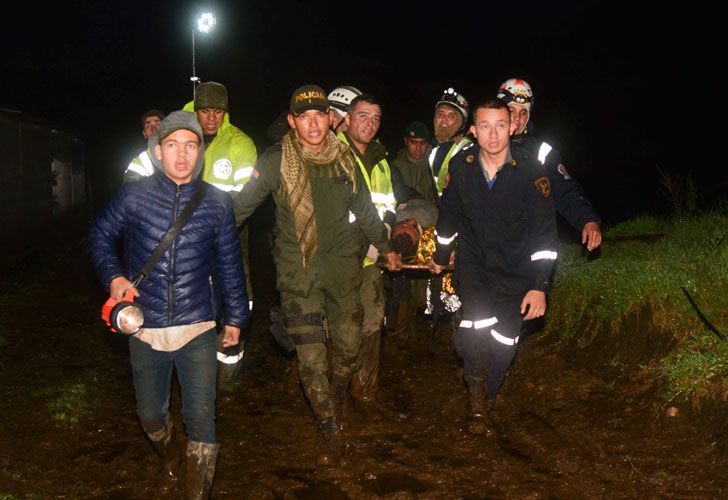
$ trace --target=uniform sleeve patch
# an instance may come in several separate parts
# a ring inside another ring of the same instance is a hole
[[[550,183],[547,177],[542,177],[534,181],[534,183],[537,188],[543,195],[547,199],[550,195]]]
[[[571,179],[571,177],[563,164],[560,163],[557,167],[557,171],[567,180]]]
[[[232,171],[232,165],[228,159],[218,159],[213,165],[213,172],[214,176],[218,179],[226,180],[230,178]]]

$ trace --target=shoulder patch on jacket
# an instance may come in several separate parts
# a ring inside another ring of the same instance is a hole
[[[550,185],[548,177],[541,177],[534,181],[536,187],[543,195],[547,199],[550,195]]]
[[[216,161],[213,165],[213,173],[216,178],[226,180],[230,178],[232,171],[232,164],[227,158],[223,158]]]
[[[475,159],[474,155],[471,154],[466,157],[465,161],[470,164],[471,163],[473,163]]]

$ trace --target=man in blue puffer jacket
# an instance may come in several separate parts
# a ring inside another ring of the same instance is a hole
[[[218,277],[224,306],[225,346],[238,344],[241,329],[248,321],[249,311],[244,274],[231,198],[221,190],[209,189],[186,224],[146,278],[135,287],[131,283],[172,224],[203,184],[200,174],[203,162],[203,132],[193,112],[175,111],[163,120],[156,134],[149,139],[149,151],[153,153],[155,171],[153,175],[123,187],[93,223],[89,233],[90,255],[97,275],[115,299],[120,300],[130,287],[144,313],[144,328],[130,339],[129,350],[138,412],[143,427],[161,458],[157,486],[159,494],[171,490],[176,482],[181,456],[168,412],[172,371],[176,370],[181,389],[183,418],[188,435],[185,484],[188,498],[205,498],[209,496],[219,448],[215,438],[216,335],[210,278],[213,266]],[[117,254],[117,241],[124,237],[128,252],[123,263]]]

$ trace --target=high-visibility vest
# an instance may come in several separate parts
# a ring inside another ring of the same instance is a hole
[[[441,146],[438,146],[433,149],[429,157],[429,162],[432,169],[437,190],[438,196],[442,194],[447,179],[449,167],[449,162],[453,156],[454,156],[472,141],[466,137],[463,137],[460,142],[452,144],[450,148],[437,171],[435,171],[436,166],[433,163],[438,151]]]
[[[372,168],[371,177],[358,155],[354,154],[368,188],[371,194],[372,201],[377,209],[380,219],[384,219],[384,214],[388,211],[395,212],[396,202],[394,194],[391,176],[391,170],[385,157]],[[351,147],[349,142],[343,133],[338,134],[339,139]]]
[[[152,175],[154,172],[154,167],[150,156],[148,150],[143,150],[138,156],[131,160],[124,174],[135,174],[141,177],[146,177]]]
[[[203,180],[224,191],[234,195],[242,190],[244,185],[249,181],[254,174],[254,168],[257,158],[257,152],[252,139],[239,129],[230,123],[229,113],[225,112],[222,124],[215,138],[205,146],[204,161],[202,176]],[[183,110],[194,112],[194,100],[184,106]]]
[[[391,176],[391,170],[385,157],[374,166],[370,175],[358,155],[355,154],[356,159],[370,192],[372,201],[376,208],[380,218],[383,220],[384,216],[387,211],[395,212],[396,205]],[[336,135],[345,143],[351,147],[351,145],[343,133],[340,133]],[[365,267],[375,264],[373,260],[366,257],[364,263]],[[354,214],[350,213],[350,223],[355,220]]]

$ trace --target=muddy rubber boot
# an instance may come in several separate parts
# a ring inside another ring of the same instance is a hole
[[[214,477],[219,448],[219,444],[215,443],[207,443],[195,441],[189,441],[187,446],[186,455],[185,482],[185,498],[188,500],[201,500],[209,498]]]
[[[344,451],[344,443],[338,423],[334,417],[330,417],[323,420],[319,423],[321,429],[323,433],[324,441],[323,448],[317,453],[315,461],[317,467],[327,467],[340,465],[339,464]]]
[[[332,378],[331,385],[331,390],[332,400],[334,407],[335,416],[339,424],[340,428],[343,428],[343,421],[347,391],[351,378],[351,374],[346,375],[342,375],[335,372]]]
[[[384,412],[376,399],[372,398],[371,399],[352,396],[352,405],[355,411],[367,422],[379,422],[384,420]]]
[[[495,398],[486,398],[485,409],[487,414],[491,413],[494,407],[495,403]]]
[[[173,492],[179,480],[179,470],[181,459],[181,451],[172,424],[171,419],[165,427],[153,433],[146,433],[160,458],[159,469],[157,474],[155,487],[157,495],[166,495]]]
[[[468,412],[468,429],[471,434],[477,435],[481,435],[486,433],[488,429],[486,414],[486,407],[484,385],[483,381],[471,379],[467,383],[470,398]]]
[[[361,361],[361,368],[353,374],[351,381],[351,392],[353,407],[366,421],[382,421],[385,415],[375,398],[379,388],[379,375],[381,351],[381,333],[378,331],[362,336]]]

